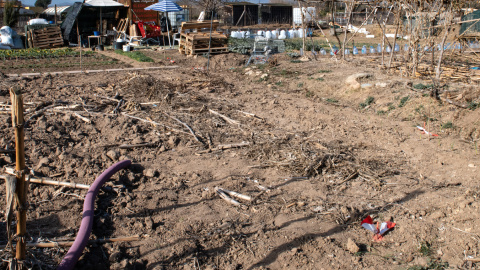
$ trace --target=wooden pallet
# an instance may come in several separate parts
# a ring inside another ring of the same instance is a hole
[[[64,45],[64,42],[60,26],[50,27],[42,29],[32,30],[27,31],[27,40],[29,47],[40,48],[49,48],[60,47]]]
[[[216,30],[219,25],[218,20],[213,22],[183,22],[181,28],[180,32],[179,52],[182,54],[194,55],[196,54],[205,53],[209,51],[212,53],[221,53],[228,52],[228,47],[227,45],[228,39],[226,35]],[[187,33],[184,31],[188,29],[196,31],[196,32]],[[200,30],[205,28],[207,29],[204,33]]]

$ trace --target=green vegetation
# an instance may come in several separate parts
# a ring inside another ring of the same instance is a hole
[[[421,83],[413,85],[414,90],[415,89],[422,90],[430,88],[431,88],[435,85],[431,84],[425,85]]]
[[[20,59],[45,58],[54,58],[70,56],[79,56],[80,51],[69,48],[53,49],[46,49],[28,48],[30,49],[10,50],[0,50],[0,57],[4,58],[11,58],[9,59],[16,58]],[[82,56],[88,56],[96,53],[88,50],[87,52],[82,52]]]
[[[125,52],[122,50],[115,50],[116,53],[122,55],[129,57],[134,60],[138,61],[139,62],[154,62],[154,60],[152,58],[145,56],[142,52],[138,51],[129,52]]]
[[[338,103],[339,101],[337,99],[333,98],[328,98],[327,97],[326,102],[333,103]]]
[[[431,248],[431,244],[426,241],[424,241],[420,243],[419,252],[421,254],[424,256],[429,256],[432,252]]]
[[[319,70],[318,73],[329,73],[333,71],[330,70]]]
[[[278,86],[283,86],[283,82],[281,81],[279,81],[274,84]]]
[[[475,110],[480,107],[480,103],[477,103],[472,101],[472,103],[471,101],[468,105],[468,109],[473,110]]]
[[[292,60],[289,62],[294,63],[301,63],[301,61],[299,60]]]
[[[304,85],[304,83],[298,83],[297,86],[298,88],[302,88]]]
[[[428,264],[427,266],[420,266],[418,265],[408,268],[408,270],[439,270],[446,269],[450,266],[449,265],[447,262],[443,262],[439,260],[431,260]]]
[[[19,12],[20,8],[16,6],[16,1],[12,0],[7,0],[4,4],[3,24],[12,28],[15,27],[19,17]]]
[[[315,96],[314,95],[314,93],[308,90],[305,92],[305,96],[308,98]]]
[[[365,101],[366,102],[361,103],[360,106],[361,108],[365,108],[374,102],[374,97],[369,96]]]
[[[445,129],[450,129],[454,128],[453,123],[450,121],[447,122],[443,124],[442,123],[442,128]]]
[[[377,110],[377,115],[385,115],[387,112],[383,110],[379,110],[378,112]]]
[[[404,106],[409,99],[409,96],[407,96],[403,97],[400,101],[400,102],[398,106],[399,108]]]
[[[324,78],[320,78],[322,77],[315,79],[318,81],[324,81]]]

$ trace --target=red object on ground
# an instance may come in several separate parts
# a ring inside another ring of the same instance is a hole
[[[374,241],[377,242],[381,241],[383,238],[383,234],[387,232],[390,229],[394,228],[396,224],[396,223],[391,222],[389,221],[381,223],[381,225],[378,221],[375,226],[373,219],[370,217],[372,216],[367,216],[362,222],[361,224],[364,228],[373,232],[374,234]]]
[[[135,23],[137,24],[141,34],[142,34],[142,38],[149,38],[160,37],[162,34],[161,27],[156,25],[154,22],[145,22],[139,21]]]

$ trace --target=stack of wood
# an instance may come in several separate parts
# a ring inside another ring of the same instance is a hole
[[[219,25],[219,21],[205,21],[203,22],[183,22],[181,27],[180,34],[179,51],[183,54],[193,55],[210,52],[213,53],[222,53],[228,51],[228,39],[226,35],[222,33],[217,31]],[[186,30],[190,30],[190,32],[186,34]],[[211,37],[211,43],[209,42]],[[202,28],[204,30],[202,33]]]
[[[446,81],[461,82],[471,83],[469,82],[480,82],[480,71],[473,69],[466,65],[443,65],[442,68],[442,72],[439,79]],[[432,66],[425,63],[419,63],[415,76],[416,77],[427,77],[429,78],[437,76],[435,70],[432,70]],[[400,62],[392,62],[392,66],[391,69],[402,74],[406,73],[405,72],[405,67],[404,63]],[[411,71],[411,65],[407,68]]]
[[[60,47],[64,45],[64,42],[60,26],[54,27],[49,27],[41,29],[32,29],[27,32],[27,40],[29,47],[40,48],[49,48]]]

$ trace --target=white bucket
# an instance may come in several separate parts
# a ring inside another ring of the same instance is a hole
[[[130,45],[123,45],[123,51],[128,52],[130,51]]]

